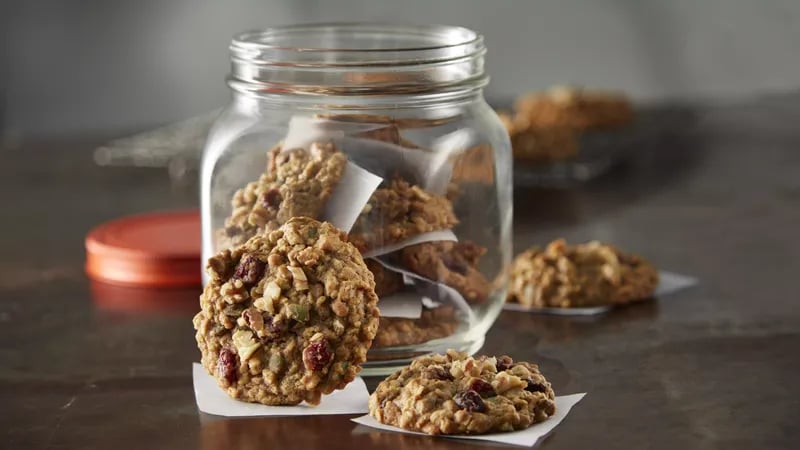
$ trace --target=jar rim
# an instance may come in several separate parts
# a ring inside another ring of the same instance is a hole
[[[234,36],[230,48],[233,57],[253,63],[318,65],[323,66],[352,65],[421,64],[433,62],[439,62],[482,54],[484,48],[482,35],[465,27],[444,25],[402,25],[385,23],[329,22],[269,27],[265,29],[245,31]]]
[[[227,82],[234,91],[250,95],[297,94],[360,96],[367,95],[401,95],[431,93],[441,94],[454,93],[465,94],[482,88],[488,81],[484,68],[485,48],[481,34],[463,27],[440,25],[400,25],[381,23],[325,23],[282,26],[240,33],[231,42],[231,72]]]

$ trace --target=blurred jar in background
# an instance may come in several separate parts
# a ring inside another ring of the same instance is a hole
[[[382,318],[364,373],[386,373],[409,358],[424,353],[452,348],[476,352],[505,301],[505,281],[501,275],[511,256],[512,182],[510,148],[506,131],[483,97],[485,48],[481,35],[462,27],[335,24],[284,27],[240,34],[231,42],[231,72],[228,82],[234,97],[212,127],[203,156],[201,182],[204,260],[219,251],[243,243],[252,235],[272,231],[293,216],[308,216],[331,222],[348,233],[349,240],[360,250],[375,278]]]

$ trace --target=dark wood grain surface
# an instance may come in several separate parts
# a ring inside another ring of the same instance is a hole
[[[558,393],[588,392],[587,396],[541,446],[548,449],[605,448],[796,448],[800,443],[800,291],[797,287],[800,274],[800,100],[797,96],[694,107],[690,118],[671,127],[669,132],[647,143],[633,159],[588,185],[567,191],[515,190],[515,243],[517,250],[561,235],[573,240],[602,239],[642,254],[661,268],[698,277],[701,284],[689,291],[599,317],[578,319],[504,312],[488,335],[484,351],[538,362]],[[134,295],[92,284],[83,276],[83,235],[98,222],[136,212],[196,205],[197,186],[172,186],[165,172],[149,169],[94,167],[90,151],[102,138],[25,143],[0,152],[0,318],[0,447],[11,449],[122,449],[403,448],[442,449],[488,445],[370,431],[356,426],[345,416],[285,418],[227,419],[198,414],[191,386],[190,363],[198,359],[190,319],[196,307],[197,289],[159,292],[164,309],[122,310],[107,301]]]

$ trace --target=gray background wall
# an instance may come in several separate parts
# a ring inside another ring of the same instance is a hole
[[[6,136],[59,135],[115,130],[132,131],[201,113],[226,103],[229,94],[223,81],[228,68],[227,44],[236,31],[278,24],[321,21],[383,21],[458,24],[476,29],[485,34],[489,48],[490,98],[509,98],[520,92],[565,82],[622,89],[639,99],[742,96],[765,91],[796,90],[800,84],[800,0],[548,0],[544,1],[416,0],[344,0],[114,1],[7,0],[0,3],[1,46],[0,51],[0,129]]]

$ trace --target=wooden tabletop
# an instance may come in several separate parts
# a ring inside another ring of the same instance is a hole
[[[800,272],[800,96],[693,106],[691,118],[644,146],[632,160],[598,180],[572,190],[516,189],[515,194],[515,249],[563,236],[571,240],[602,239],[643,255],[663,269],[699,278],[699,286],[675,295],[592,318],[570,318],[503,312],[488,335],[484,351],[537,362],[560,394],[587,392],[587,396],[540,446],[549,449],[604,448],[796,448],[800,441],[800,291],[796,284]],[[480,444],[358,429],[348,416],[234,419],[207,416],[196,411],[189,365],[199,359],[190,319],[197,308],[198,289],[162,293],[165,310],[124,311],[102,300],[131,294],[104,290],[83,276],[84,234],[99,222],[131,213],[196,205],[197,185],[175,186],[162,170],[95,167],[90,152],[103,138],[23,143],[0,151],[0,284],[0,447],[11,449],[123,449],[399,448],[448,449]]]

